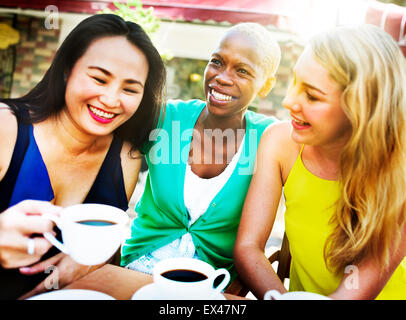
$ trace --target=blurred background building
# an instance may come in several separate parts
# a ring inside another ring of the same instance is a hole
[[[166,59],[168,92],[168,98],[178,98],[182,99],[203,98],[202,82],[204,69],[211,52],[226,29],[232,25],[241,22],[257,22],[267,27],[274,35],[282,48],[282,62],[277,74],[277,84],[266,99],[257,98],[252,104],[251,109],[283,119],[288,117],[281,104],[289,82],[292,69],[306,42],[314,33],[340,24],[364,22],[370,13],[376,12],[370,20],[376,24],[381,24],[384,19],[388,29],[399,40],[400,32],[404,32],[405,8],[393,4],[364,0],[238,0],[160,0],[146,1],[142,1],[143,9],[153,8],[153,15],[159,19],[159,29],[151,34],[153,39],[159,50],[170,55],[172,59]],[[0,97],[18,97],[28,92],[42,77],[49,66],[56,50],[65,37],[76,24],[88,16],[107,9],[115,11],[117,8],[112,1],[102,0],[93,1],[89,0],[0,0]],[[117,3],[127,4],[127,0],[121,0]]]

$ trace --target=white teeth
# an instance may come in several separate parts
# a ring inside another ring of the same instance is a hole
[[[309,125],[309,123],[305,122],[295,119],[293,120],[300,125]]]
[[[212,89],[211,93],[214,97],[215,99],[223,101],[230,101],[232,100],[232,96],[226,95],[218,92],[213,89]]]
[[[110,119],[114,117],[116,115],[112,113],[107,113],[91,106],[89,106],[90,110],[95,114],[98,116],[108,119]]]

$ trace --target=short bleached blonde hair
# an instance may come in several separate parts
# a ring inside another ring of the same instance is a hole
[[[279,66],[281,58],[281,52],[280,47],[278,43],[272,33],[263,26],[257,23],[247,22],[249,23],[240,23],[235,25],[226,31],[225,37],[231,33],[237,32],[245,34],[251,38],[255,43],[257,47],[259,52],[262,54],[263,58],[258,64],[264,72],[265,76],[270,77],[274,77]]]

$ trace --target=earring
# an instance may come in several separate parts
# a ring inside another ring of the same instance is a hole
[[[266,81],[264,85],[260,90],[258,94],[261,98],[265,98],[271,90],[276,80],[274,77],[269,77]]]

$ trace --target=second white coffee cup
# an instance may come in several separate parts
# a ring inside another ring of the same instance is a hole
[[[197,259],[187,258],[172,258],[159,261],[153,269],[153,274],[154,286],[161,297],[171,300],[205,300],[218,299],[220,292],[226,287],[230,280],[230,273],[225,269],[219,269],[215,270],[212,266],[205,262]],[[216,285],[215,279],[220,279],[220,275],[224,278]]]
[[[62,233],[63,244],[59,241],[50,233],[44,233],[44,237],[60,250],[69,255],[77,262],[84,265],[95,265],[100,264],[108,260],[117,250],[120,247],[125,225],[128,220],[128,216],[123,210],[109,205],[88,203],[90,204],[80,204],[67,207],[62,211],[60,217],[46,214],[46,218],[53,220]]]

